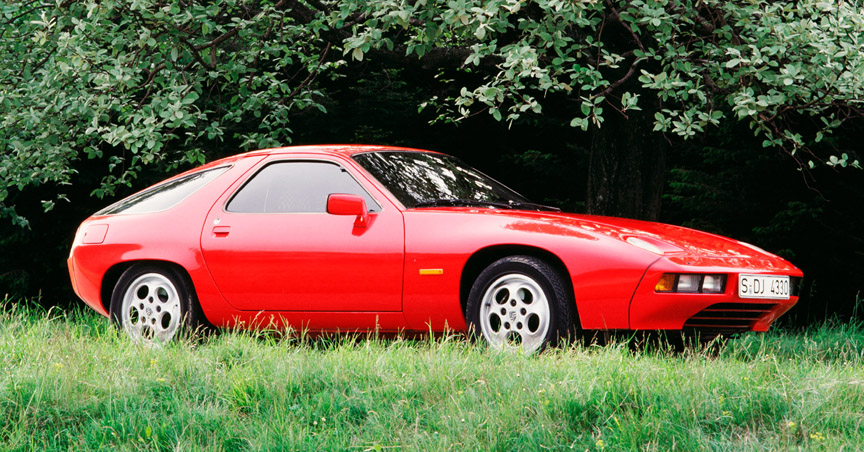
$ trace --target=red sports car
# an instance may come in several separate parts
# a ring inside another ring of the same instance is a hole
[[[307,329],[311,331],[473,331],[493,347],[519,346],[528,351],[537,350],[581,330],[701,330],[707,333],[767,330],[772,322],[796,303],[800,270],[782,258],[736,240],[671,225],[607,217],[572,214],[534,203],[453,157],[435,152],[383,146],[336,145],[293,147],[256,151],[226,158],[166,180],[99,211],[80,225],[67,263],[75,292],[93,309],[110,318],[136,342],[171,341],[180,328],[200,325]]]

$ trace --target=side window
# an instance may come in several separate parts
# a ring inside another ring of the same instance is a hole
[[[229,166],[223,166],[202,171],[153,186],[139,193],[126,198],[95,213],[94,215],[105,215],[150,213],[169,209],[175,206],[227,170]]]
[[[228,212],[247,213],[279,213],[326,212],[327,199],[330,194],[339,193],[355,194],[363,197],[369,210],[374,212],[380,210],[379,206],[351,175],[337,164],[325,162],[300,161],[270,163],[252,177],[232,198],[227,205]]]

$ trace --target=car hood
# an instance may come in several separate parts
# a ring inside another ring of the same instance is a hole
[[[588,231],[621,240],[632,244],[634,239],[640,239],[654,246],[667,254],[683,254],[710,257],[736,257],[751,258],[778,257],[752,245],[729,238],[705,232],[674,225],[652,222],[611,217],[567,214],[548,215],[547,221],[566,224]]]
[[[507,222],[505,228],[530,232],[565,236],[600,237],[604,236],[625,242],[648,251],[667,256],[682,256],[707,258],[782,259],[755,246],[729,238],[688,228],[661,223],[612,217],[556,212],[546,212],[515,210],[443,207],[423,210],[460,211],[478,214],[503,216],[513,220]]]

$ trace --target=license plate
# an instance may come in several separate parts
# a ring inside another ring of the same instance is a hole
[[[744,298],[777,299],[789,299],[790,295],[790,278],[785,276],[750,275],[744,274],[739,274],[738,287],[739,297]]]

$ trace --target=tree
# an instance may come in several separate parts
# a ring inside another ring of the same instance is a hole
[[[832,134],[848,120],[862,117],[859,98],[864,89],[864,13],[853,2],[797,1],[765,2],[743,1],[405,0],[363,1],[294,0],[203,3],[147,0],[63,2],[27,1],[0,5],[1,39],[12,44],[0,49],[0,156],[0,214],[24,224],[14,209],[16,194],[34,185],[71,183],[78,158],[104,159],[108,166],[98,196],[130,182],[143,166],[160,162],[171,166],[203,160],[207,147],[228,136],[247,149],[289,142],[291,116],[311,107],[324,108],[316,80],[322,76],[339,77],[343,70],[372,60],[386,65],[415,67],[441,83],[420,107],[436,109],[441,120],[457,121],[483,111],[510,125],[532,115],[560,115],[573,127],[592,132],[588,211],[652,219],[658,214],[666,147],[671,141],[696,137],[722,121],[745,121],[768,147],[784,151],[803,168],[822,163],[838,166],[860,166],[851,151],[832,148]]]
[[[657,218],[667,140],[693,138],[723,120],[745,121],[763,141],[763,146],[784,151],[803,168],[820,164],[861,167],[851,154],[833,147],[829,136],[849,120],[863,117],[859,99],[864,89],[864,11],[854,2],[660,1],[572,1],[468,0],[395,2],[341,2],[341,8],[328,14],[342,20],[358,17],[351,36],[345,39],[343,52],[357,60],[382,51],[422,57],[443,49],[466,55],[459,68],[482,73],[481,81],[461,88],[457,96],[438,100],[445,117],[460,119],[483,109],[499,120],[513,122],[528,114],[541,114],[546,104],[564,101],[573,126],[593,131],[588,194],[588,212]]]
[[[205,151],[228,135],[246,149],[274,146],[290,140],[289,119],[297,111],[316,106],[319,95],[313,88],[314,79],[342,63],[329,57],[332,45],[317,36],[325,25],[312,17],[300,23],[288,17],[289,12],[279,4],[248,5],[240,0],[204,4],[169,1],[29,1],[0,4],[0,40],[9,45],[0,46],[0,215],[24,226],[28,220],[15,212],[15,200],[23,190],[49,184],[56,186],[57,198],[42,201],[48,211],[57,199],[65,199],[63,186],[73,182],[76,162],[82,159],[102,159],[105,163],[101,186],[93,192],[100,197],[112,193],[119,186],[130,185],[143,167],[156,164],[173,168],[185,163],[205,162]]]

